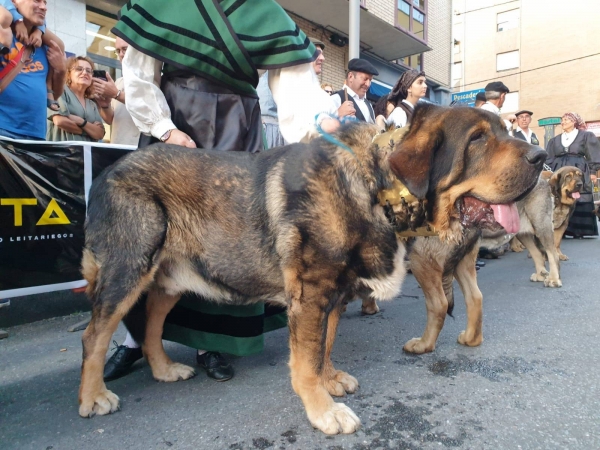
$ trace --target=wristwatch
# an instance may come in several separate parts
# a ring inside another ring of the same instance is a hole
[[[171,132],[173,130],[169,130],[163,134],[159,139],[160,141],[165,142],[170,138]]]
[[[117,101],[120,96],[122,92],[122,91],[120,88],[117,92],[116,97],[115,95],[114,99],[117,99]]]

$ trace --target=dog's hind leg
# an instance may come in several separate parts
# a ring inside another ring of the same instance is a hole
[[[92,298],[100,295],[104,297],[102,302],[99,298],[95,299],[90,323],[82,335],[83,357],[81,381],[79,392],[79,414],[83,417],[91,417],[97,414],[104,415],[114,412],[119,409],[119,397],[107,389],[103,379],[103,371],[106,354],[110,340],[119,323],[135,303],[145,288],[152,282],[156,269],[153,269],[138,279],[136,284],[128,291],[124,298],[120,298],[119,286],[113,285],[109,287],[93,285],[100,294],[94,293]],[[83,265],[95,263],[90,261],[91,257],[88,254],[87,261],[84,255]]]
[[[326,434],[351,433],[356,431],[360,426],[360,420],[351,409],[344,404],[335,402],[322,382],[329,318],[330,311],[329,300],[325,294],[323,288],[318,286],[318,280],[313,283],[286,280],[286,289],[290,292],[302,292],[298,298],[291,297],[291,305],[288,311],[288,321],[290,332],[290,363],[292,387],[302,400],[309,420],[313,426]],[[332,346],[334,335],[330,337]],[[299,284],[297,288],[292,284]]]
[[[421,354],[433,351],[438,337],[444,324],[446,315],[448,311],[448,302],[443,285],[443,269],[438,262],[431,259],[427,259],[414,252],[411,256],[411,265],[413,274],[424,292],[427,312],[427,321],[425,330],[422,337],[409,340],[403,347],[405,351],[410,353]]]
[[[170,382],[189,379],[195,375],[195,370],[191,367],[178,363],[174,363],[165,352],[162,341],[162,337],[165,318],[180,298],[180,295],[169,295],[162,289],[155,285],[149,290],[146,310],[147,316],[146,330],[144,343],[142,347],[143,352],[151,367],[153,376],[157,381]]]
[[[482,327],[482,303],[483,297],[481,292],[478,287],[477,280],[475,263],[480,246],[476,245],[470,253],[466,255],[459,263],[455,271],[455,275],[465,299],[467,318],[467,328],[458,335],[458,342],[463,345],[470,346],[477,346],[481,344],[483,340]]]
[[[544,256],[536,244],[534,238],[532,234],[526,233],[528,234],[518,234],[519,239],[523,244],[529,252],[534,262],[536,272],[530,276],[530,280],[535,282],[539,282],[543,281],[547,278],[549,274],[545,267],[545,260]]]
[[[354,393],[357,389],[359,385],[357,379],[345,372],[335,369],[330,357],[336,335],[339,319],[341,312],[341,308],[335,308],[329,315],[327,325],[327,333],[323,375],[322,376],[322,381],[329,393],[334,396],[345,396],[346,393]]]

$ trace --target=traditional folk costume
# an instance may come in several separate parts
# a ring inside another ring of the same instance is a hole
[[[573,115],[572,119],[577,128],[568,133],[564,133],[551,139],[546,148],[548,154],[547,163],[554,172],[564,166],[574,166],[580,169],[584,175],[584,185],[576,204],[575,211],[570,219],[565,234],[578,237],[587,236],[598,236],[598,230],[597,218],[593,213],[594,209],[593,196],[593,187],[590,175],[600,169],[600,143],[594,134],[585,130],[585,124],[578,115]]]
[[[259,70],[269,70],[269,83],[279,110],[282,133],[288,142],[299,142],[313,133],[315,113],[332,111],[322,96],[329,98],[321,89],[310,64],[317,56],[317,51],[312,43],[274,0],[255,2],[245,0],[179,0],[169,7],[161,0],[132,0],[122,8],[120,20],[112,31],[131,45],[123,61],[123,70],[128,97],[127,108],[149,144],[148,134],[158,138],[169,130],[176,128],[188,134],[200,148],[220,150],[258,152],[263,146],[259,103],[255,89],[259,79]],[[166,318],[163,337],[194,348],[247,356],[263,349],[263,333],[286,325],[285,312],[259,304],[241,307],[216,305],[190,294],[184,296]]]

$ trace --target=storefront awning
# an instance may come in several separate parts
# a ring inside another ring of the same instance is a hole
[[[361,47],[389,61],[431,50],[426,44],[373,15],[361,7],[360,16],[360,37]],[[349,0],[329,0],[325,1],[319,0],[278,0],[279,4],[289,11],[318,24],[333,32],[348,36],[349,32]]]
[[[377,80],[372,80],[372,82],[369,89],[369,97],[373,96],[378,98],[384,95],[386,95],[391,91],[391,87],[388,86],[376,81]]]

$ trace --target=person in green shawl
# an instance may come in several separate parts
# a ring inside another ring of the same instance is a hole
[[[158,141],[194,148],[198,147],[217,150],[259,152],[263,145],[260,110],[256,88],[260,74],[268,69],[269,85],[279,109],[281,132],[288,142],[306,141],[317,134],[316,123],[329,132],[338,125],[335,106],[328,95],[321,90],[319,81],[311,64],[320,52],[274,0],[255,2],[239,0],[179,0],[176,8],[166,8],[160,0],[132,0],[123,7],[113,33],[128,42],[130,47],[123,61],[123,72],[128,99],[126,106],[141,134],[140,147]],[[241,356],[257,353],[263,349],[263,333],[286,325],[285,312],[261,304],[243,307],[216,306],[208,301],[199,301],[194,293],[183,297],[166,318],[162,338],[199,349],[197,360],[210,377],[222,381],[233,377],[233,369],[220,352]],[[129,348],[137,345],[130,335],[118,349],[105,368],[121,377],[141,355],[141,351]]]

